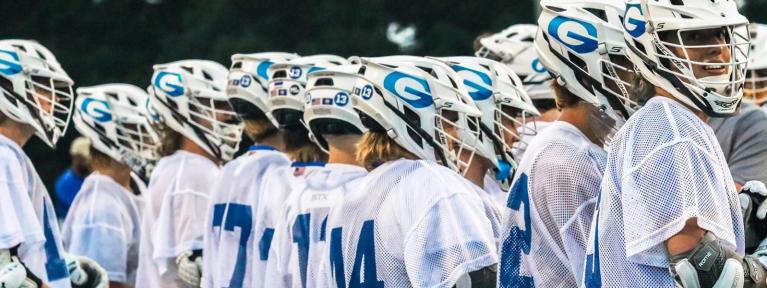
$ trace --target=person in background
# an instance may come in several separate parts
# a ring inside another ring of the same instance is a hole
[[[64,219],[77,193],[81,187],[85,177],[91,173],[92,169],[90,162],[90,141],[84,137],[78,137],[71,144],[70,149],[71,165],[58,178],[55,185],[56,201],[55,210],[60,219]]]

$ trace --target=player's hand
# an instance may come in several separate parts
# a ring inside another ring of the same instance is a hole
[[[38,288],[38,286],[33,279],[28,278],[26,269],[16,256],[11,256],[6,249],[5,251],[0,251],[0,287],[9,288]]]
[[[67,263],[67,267],[70,274],[70,280],[74,288],[109,288],[109,282],[107,272],[100,265],[90,258],[82,256],[66,255],[65,259]]]
[[[740,191],[740,195],[747,195],[751,197],[753,204],[758,205],[758,209],[756,206],[756,215],[755,215],[758,219],[763,220],[767,217],[767,201],[764,201],[767,196],[767,188],[763,182],[755,180],[752,180],[743,185]],[[743,203],[743,200],[740,201]]]
[[[202,255],[201,250],[196,250],[192,251],[188,251],[181,254],[177,257],[176,261],[178,273],[178,278],[186,285],[190,287],[200,287],[201,278],[202,270]]]

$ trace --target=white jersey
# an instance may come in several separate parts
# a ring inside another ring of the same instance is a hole
[[[140,204],[138,199],[128,190],[120,185],[111,178],[94,171],[86,177],[81,188],[75,198],[63,225],[62,234],[64,245],[68,252],[75,255],[85,256],[94,260],[104,268],[108,275],[110,281],[118,282],[133,286],[135,282],[135,275],[138,264],[138,254],[140,238]]]
[[[332,208],[327,221],[329,243],[321,263],[320,287],[452,287],[462,275],[493,265],[498,261],[497,252],[490,222],[484,214],[483,203],[468,181],[448,168],[427,161],[401,159],[388,162],[376,168],[362,180],[360,188],[346,194],[340,204]]]
[[[284,221],[283,208],[286,201],[292,192],[303,190],[305,183],[305,176],[313,171],[320,170],[325,166],[325,162],[292,162],[290,166],[279,169],[275,169],[268,171],[262,184],[260,200],[257,204],[255,217],[256,221],[254,228],[254,235],[258,251],[257,253],[258,257],[252,261],[252,283],[251,287],[265,287],[266,270],[272,261],[278,261],[274,257],[270,257],[270,251],[274,243],[275,230],[278,224]]]
[[[329,163],[321,170],[316,170],[306,175],[306,184],[302,190],[294,191],[285,203],[280,221],[276,228],[275,235],[269,257],[275,261],[270,260],[267,269],[266,281],[264,287],[294,287],[298,288],[317,287],[317,275],[319,271],[319,264],[324,254],[327,241],[327,217],[331,208],[347,194],[359,189],[360,180],[368,173],[363,167],[353,165]]]
[[[145,198],[146,204],[142,218],[142,232],[139,256],[139,264],[136,281],[136,287],[181,287],[181,282],[177,280],[177,272],[175,268],[175,258],[185,251],[203,249],[203,234],[205,230],[205,212],[208,207],[208,199],[213,183],[218,176],[219,167],[209,159],[197,154],[181,150],[161,159],[152,173]]]
[[[499,287],[576,287],[580,279],[591,220],[604,169],[607,154],[601,147],[589,141],[579,129],[567,122],[554,121],[531,142],[526,153],[522,158],[512,186],[507,207],[505,211],[499,280]]]
[[[254,227],[257,219],[253,217],[255,213],[255,208],[262,193],[261,187],[266,173],[274,169],[285,169],[290,163],[286,155],[269,146],[255,145],[250,147],[247,153],[228,163],[224,166],[212,190],[206,223],[204,245],[202,287],[243,287],[243,283],[251,283],[251,265],[258,256],[254,239]]]
[[[716,138],[710,127],[683,105],[671,99],[658,96],[653,98],[632,116],[616,135],[610,147],[596,215],[588,244],[584,280],[587,287],[675,287],[670,271],[665,241],[681,231],[688,219],[695,217],[700,227],[715,234],[723,245],[733,249],[740,255],[744,255],[744,232],[739,203],[733,180]]]
[[[49,195],[32,164],[20,146],[0,133],[0,180],[0,226],[0,249],[9,249],[19,245],[18,252],[19,258],[30,271],[53,288],[70,287],[70,281],[64,257],[64,253],[57,220]]]
[[[500,247],[498,245],[500,240],[501,224],[501,212],[503,207],[501,203],[498,199],[499,198],[498,194],[506,194],[501,191],[500,186],[496,183],[491,176],[486,176],[483,180],[484,188],[480,188],[467,180],[468,184],[473,187],[482,201],[485,215],[488,219],[490,221],[494,237],[496,240],[496,247]]]
[[[508,191],[504,190],[498,182],[494,178],[494,177],[489,174],[484,177],[484,189],[492,198],[501,212],[505,206],[506,208],[506,204],[508,197]]]
[[[520,140],[516,142],[512,145],[512,154],[518,158],[516,159],[521,159],[528,147],[535,137],[539,134],[546,128],[554,122],[551,121],[533,121],[526,123],[524,127],[518,127],[517,130],[518,135],[520,135]],[[530,131],[533,130],[537,132],[535,134],[527,133],[523,133],[526,131]]]

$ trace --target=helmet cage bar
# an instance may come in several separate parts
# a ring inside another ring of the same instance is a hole
[[[744,87],[744,93],[755,94],[762,93],[767,91],[767,69],[749,69],[746,73],[746,81]]]
[[[183,120],[185,117],[166,101],[158,97],[156,98],[157,102],[161,103],[167,109],[171,112],[172,116],[177,119],[180,123],[184,123],[190,126],[197,137],[197,138],[204,142],[205,146],[206,146],[211,150],[212,154],[218,158],[222,157],[222,146],[219,146],[214,143],[207,136],[209,132],[205,131],[212,131],[206,128],[203,130],[204,127],[193,121],[187,121]],[[153,91],[155,88],[153,85],[152,87]],[[163,121],[158,121],[159,124]]]
[[[423,130],[417,123],[413,123],[400,111],[390,103],[387,101],[384,96],[377,93],[374,94],[384,98],[383,102],[387,108],[391,111],[407,125],[407,127],[413,130],[419,136],[429,145],[434,149],[434,152],[438,158],[437,161],[439,163],[448,163],[446,154],[441,147],[437,145],[435,141],[433,136],[429,133]]]
[[[435,130],[436,138],[442,147],[446,147],[445,152],[447,162],[442,164],[453,169],[457,172],[462,175],[466,174],[476,154],[476,149],[474,148],[477,143],[480,136],[480,122],[479,117],[468,117],[461,112],[445,108],[438,108],[435,117]],[[453,121],[444,116],[442,112],[451,112],[457,114],[458,119]],[[457,133],[452,134],[447,131],[447,129],[453,129]],[[472,131],[472,125],[477,129]]]
[[[38,125],[43,129],[44,133],[37,131],[37,135],[42,137],[45,142],[52,146],[65,132],[71,117],[70,112],[73,105],[73,90],[69,80],[61,80],[54,78],[48,78],[44,80],[34,80],[28,75],[25,80],[25,85],[26,97],[15,97],[19,100],[28,108]],[[39,91],[45,91],[50,97],[43,96]],[[51,106],[48,110],[43,109],[43,105]]]
[[[496,132],[500,138],[502,144],[507,151],[513,151],[512,147],[506,142],[521,143],[518,145],[523,145],[526,147],[528,143],[524,139],[521,135],[533,136],[537,135],[537,125],[536,121],[527,122],[528,113],[523,111],[517,116],[511,115],[502,110],[504,106],[519,110],[518,109],[507,105],[496,105],[495,112],[494,123]],[[515,129],[512,129],[503,124],[503,119],[506,119],[515,125]],[[529,127],[526,123],[532,123],[533,127]],[[511,139],[507,139],[507,135],[510,135]]]
[[[737,27],[728,26],[722,27],[725,32],[726,44],[685,45],[682,34],[686,32],[695,31],[701,29],[678,29],[675,34],[680,43],[677,43],[661,40],[657,32],[652,34],[657,48],[659,52],[657,55],[661,63],[666,62],[671,63],[674,67],[666,67],[666,65],[661,65],[656,69],[661,70],[674,76],[682,78],[684,84],[694,91],[702,93],[713,88],[710,86],[725,86],[729,89],[730,95],[725,97],[735,97],[742,87],[745,82],[745,73],[750,51],[749,34],[747,29],[747,25],[740,25]],[[730,52],[731,62],[703,62],[691,60],[687,49],[705,49],[707,48],[727,48]],[[693,65],[704,66],[720,65],[726,67],[730,75],[729,80],[723,81],[702,80],[696,77],[693,72]],[[669,48],[680,48],[684,54],[684,58],[677,57]],[[737,33],[737,28],[743,28],[746,33]],[[720,93],[719,91],[707,91],[710,92]]]
[[[236,150],[239,143],[240,136],[242,132],[243,128],[239,117],[227,101],[218,101],[203,97],[190,97],[189,106],[189,112],[192,124],[205,133],[208,134],[218,135],[221,139],[221,143],[216,144]],[[232,119],[229,123],[217,120],[221,116]],[[227,109],[218,109],[216,104],[223,104]],[[208,99],[208,105],[201,103],[201,98]]]

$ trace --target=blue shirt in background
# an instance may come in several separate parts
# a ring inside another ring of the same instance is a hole
[[[56,202],[55,208],[57,216],[62,219],[66,217],[68,211],[77,193],[83,184],[84,178],[76,175],[69,167],[58,179],[55,184]]]

